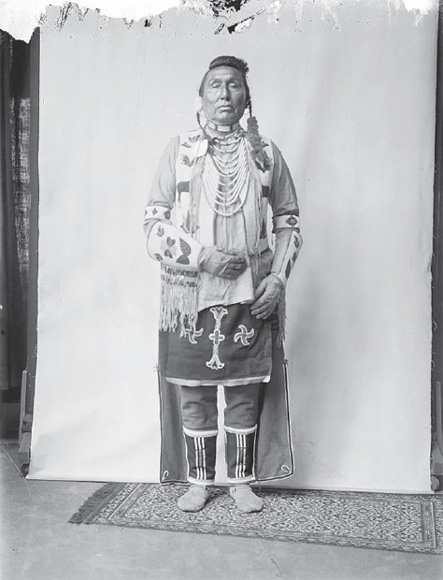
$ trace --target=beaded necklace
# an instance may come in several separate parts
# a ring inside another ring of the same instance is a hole
[[[238,128],[235,132],[223,137],[213,137],[211,141],[211,154],[205,158],[205,167],[202,177],[204,193],[209,205],[215,213],[223,217],[230,217],[242,209],[246,199],[249,180],[249,171],[246,145],[242,129]]]

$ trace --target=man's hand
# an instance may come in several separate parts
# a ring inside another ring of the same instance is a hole
[[[266,319],[272,314],[279,300],[284,287],[284,285],[277,275],[272,273],[262,280],[262,281],[257,288],[255,294],[255,301],[251,306],[251,314],[258,319]]]
[[[216,247],[204,247],[200,252],[198,259],[199,270],[211,273],[216,276],[227,279],[235,279],[244,272],[247,266],[246,258],[237,254],[230,254],[219,251]]]

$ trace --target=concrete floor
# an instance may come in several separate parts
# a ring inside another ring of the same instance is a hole
[[[0,539],[0,579],[8,580],[183,580],[200,578],[214,580],[269,580],[277,578],[296,580],[421,580],[443,579],[443,556],[415,554],[308,544],[298,544],[229,537],[121,528],[110,526],[84,525],[79,526],[67,523],[80,506],[101,484],[78,482],[26,481],[17,466],[17,443],[4,441],[0,445],[1,500]]]

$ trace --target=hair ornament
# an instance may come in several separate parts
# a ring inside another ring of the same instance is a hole
[[[268,145],[262,140],[258,127],[257,117],[250,115],[247,121],[247,137],[252,150],[252,155],[257,166],[263,173],[271,169],[272,165],[271,161],[264,148]]]

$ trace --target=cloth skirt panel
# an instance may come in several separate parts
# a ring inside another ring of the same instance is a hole
[[[241,304],[234,304],[227,306],[219,306],[206,309],[199,313],[195,331],[182,336],[179,328],[174,332],[162,332],[160,339],[162,346],[168,353],[164,373],[169,382],[180,385],[193,386],[222,384],[226,386],[233,386],[265,382],[269,380],[272,366],[272,353],[271,320],[260,320],[251,315],[249,305]]]

